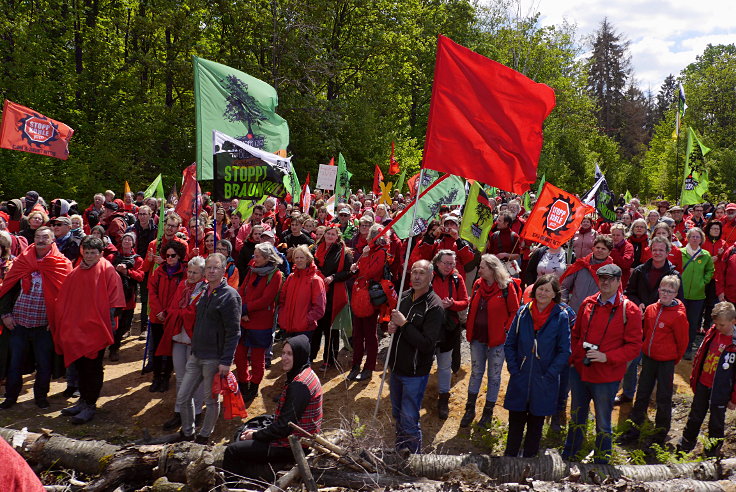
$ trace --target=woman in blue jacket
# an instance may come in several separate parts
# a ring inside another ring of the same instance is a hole
[[[526,426],[523,453],[523,457],[534,457],[538,454],[545,416],[555,414],[561,372],[566,369],[571,352],[570,343],[570,330],[567,312],[560,303],[560,285],[556,275],[547,274],[538,278],[532,288],[531,301],[520,308],[508,332],[504,347],[505,355],[510,376],[503,407],[509,411],[509,426],[505,456],[518,456]]]

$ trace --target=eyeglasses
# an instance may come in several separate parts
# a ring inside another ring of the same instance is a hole
[[[663,294],[669,294],[667,295],[675,294],[678,292],[670,289],[659,288],[659,292]]]
[[[178,256],[178,254],[166,254],[166,258],[177,258]]]
[[[168,228],[178,228],[178,226],[174,224],[165,224],[165,227]]]
[[[455,266],[456,262],[454,261],[440,261],[439,263],[443,264],[447,266]]]

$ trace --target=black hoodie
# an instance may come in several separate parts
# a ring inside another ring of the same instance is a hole
[[[289,339],[286,343],[290,344],[293,354],[293,365],[291,370],[287,372],[286,377],[285,396],[281,411],[276,420],[267,427],[254,433],[253,439],[260,441],[274,441],[289,436],[292,432],[288,422],[298,423],[301,417],[310,401],[311,395],[309,388],[302,382],[294,382],[293,379],[304,370],[309,368],[310,342],[306,335],[299,335]]]

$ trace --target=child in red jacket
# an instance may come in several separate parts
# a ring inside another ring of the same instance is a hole
[[[645,308],[643,327],[642,366],[639,378],[634,406],[629,418],[635,425],[620,438],[621,442],[632,441],[639,437],[639,427],[644,421],[647,415],[647,408],[656,382],[657,387],[655,424],[657,429],[653,438],[654,442],[663,443],[671,426],[673,386],[675,365],[681,360],[688,346],[689,338],[687,316],[683,303],[676,298],[681,282],[677,275],[667,275],[660,281],[658,301]]]
[[[720,302],[714,308],[711,315],[715,325],[710,328],[696,354],[690,381],[694,394],[691,408],[686,426],[678,446],[678,451],[689,452],[694,449],[701,426],[709,409],[708,438],[722,440],[724,433],[726,408],[736,408],[732,400],[733,386],[731,357],[736,363],[736,356],[730,351],[723,353],[727,348],[734,345],[736,309],[731,302]],[[717,455],[721,445],[721,441],[715,446],[705,450],[707,455]],[[729,374],[732,378],[728,385],[723,382]],[[723,398],[723,392],[727,392],[727,397]],[[722,358],[722,354],[728,356]]]

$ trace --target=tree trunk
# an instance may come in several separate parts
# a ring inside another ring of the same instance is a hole
[[[215,467],[221,467],[225,448],[221,446],[210,447],[188,442],[158,445],[145,445],[126,447],[115,446],[102,441],[83,441],[52,434],[24,433],[12,429],[0,428],[0,437],[4,438],[12,445],[14,439],[19,439],[23,444],[15,449],[27,460],[48,467],[56,466],[75,470],[99,477],[89,485],[88,490],[113,490],[120,485],[140,484],[145,485],[159,477],[164,476],[171,481],[187,483],[196,491],[195,484],[204,489],[211,489],[219,479],[215,471]]]
[[[477,465],[479,470],[492,478],[501,482],[511,482],[524,483],[525,479],[533,477],[538,480],[557,482],[569,476],[575,466],[579,471],[580,481],[586,483],[599,483],[608,476],[614,479],[625,478],[647,482],[669,480],[679,478],[690,478],[698,480],[711,481],[725,478],[724,472],[731,472],[736,466],[736,459],[723,460],[719,467],[715,461],[662,465],[604,465],[564,462],[556,451],[548,451],[545,455],[535,458],[496,457],[485,455],[412,455],[407,462],[407,470],[411,475],[427,477],[435,480],[456,469],[471,464]]]

